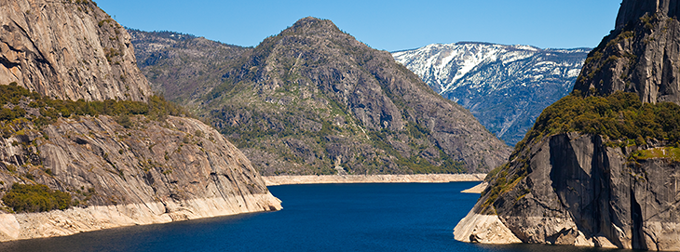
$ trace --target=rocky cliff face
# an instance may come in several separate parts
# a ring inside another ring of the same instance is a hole
[[[591,52],[584,66],[582,75],[578,78],[574,88],[587,95],[605,95],[618,91],[637,92],[643,102],[655,103],[666,101],[680,104],[680,51],[675,45],[680,45],[680,23],[676,16],[678,12],[675,1],[623,1],[617,20],[617,29],[603,39],[599,46]]]
[[[128,32],[88,0],[65,1],[21,0],[0,2],[0,21],[3,31],[0,35],[0,83],[7,84],[13,82],[38,93],[30,93],[16,87],[10,88],[14,93],[2,93],[0,109],[0,147],[0,196],[12,193],[13,184],[42,185],[70,195],[69,208],[37,213],[14,212],[10,203],[4,201],[0,207],[0,241],[56,236],[128,225],[149,224],[258,211],[280,210],[280,201],[269,193],[262,179],[246,157],[217,131],[195,119],[167,115],[169,107],[156,97],[151,96],[148,82],[138,69]],[[64,102],[46,97],[64,99],[109,100],[105,102]],[[92,112],[96,106],[98,111],[124,112],[114,117]],[[153,107],[163,112],[153,117],[142,115]],[[20,195],[36,204],[36,194],[25,193]],[[129,115],[132,105],[135,112]]]
[[[432,92],[418,77],[396,62],[388,52],[371,49],[348,34],[341,32],[331,21],[305,17],[278,35],[267,38],[254,49],[248,49],[237,59],[232,61],[232,66],[221,74],[220,84],[206,92],[199,92],[189,99],[179,99],[203,116],[209,119],[240,148],[264,175],[293,174],[367,174],[450,173],[484,171],[494,168],[509,154],[509,148],[491,134],[464,108]],[[155,74],[163,71],[150,70],[150,79],[169,79]],[[194,81],[210,75],[198,73]],[[160,51],[173,52],[177,50],[173,47]],[[165,59],[162,64],[171,64],[173,60]],[[142,69],[156,69],[157,64]]]
[[[392,53],[396,60],[420,76],[431,88],[445,97],[458,103],[467,109],[488,129],[512,147],[523,138],[543,109],[568,94],[573,88],[574,83],[580,72],[589,49],[542,49],[530,46],[516,45],[512,46],[486,43],[463,42],[452,44],[433,44],[421,48],[396,52]]]
[[[17,1],[1,1],[0,6],[0,24],[2,28],[0,35],[0,83],[6,84],[14,82],[29,89],[54,98],[69,99],[102,100],[106,99],[143,100],[151,94],[148,83],[137,67],[133,48],[126,30],[92,2],[87,0],[48,1],[44,0],[19,0]]]
[[[3,151],[0,155],[0,180],[2,184],[0,191],[7,192],[13,183],[44,184],[54,189],[70,193],[79,204],[66,210],[58,210],[42,213],[0,214],[0,222],[5,229],[0,229],[0,240],[10,240],[65,235],[119,226],[158,223],[259,211],[269,211],[281,209],[280,202],[269,193],[261,177],[244,155],[215,130],[195,119],[171,117],[162,122],[150,121],[143,116],[133,117],[134,127],[126,128],[118,124],[110,116],[86,117],[63,119],[42,129],[24,129],[22,134],[0,140]]]
[[[624,0],[623,1],[616,20],[616,29],[620,29],[631,22],[636,22],[645,15],[657,13],[662,13],[668,17],[677,19],[678,14],[680,14],[680,4],[676,1],[671,1],[667,0],[661,1],[646,1]]]
[[[526,155],[512,161],[505,170],[509,181],[515,182],[511,189],[499,194],[498,198],[490,201],[492,191],[487,191],[467,217],[456,226],[456,239],[469,242],[497,243],[518,242],[660,250],[679,250],[680,246],[676,238],[680,229],[677,207],[679,189],[676,185],[678,176],[678,163],[667,159],[647,159],[630,161],[628,156],[636,150],[658,148],[653,145],[638,149],[634,147],[622,148],[606,147],[603,137],[570,133],[547,137],[527,150]],[[495,236],[482,226],[502,226],[506,235]],[[511,180],[515,176],[520,179]]]
[[[675,17],[677,1],[623,1],[617,22],[617,28],[589,56],[579,77],[573,94],[545,110],[532,130],[518,146],[507,165],[489,175],[491,183],[471,212],[457,226],[454,232],[456,239],[467,242],[502,243],[522,242],[658,250],[680,250],[680,226],[678,206],[680,189],[676,186],[680,164],[680,151],[677,137],[642,137],[647,134],[676,134],[675,126],[654,128],[658,124],[678,125],[680,120],[674,116],[677,112],[678,95],[677,68],[680,25]],[[632,107],[642,109],[635,113],[619,109],[630,105],[615,102],[612,97],[626,95],[620,91],[634,92],[632,103],[647,102]],[[559,110],[584,115],[574,119],[564,119],[568,114],[554,113]],[[579,102],[588,103],[590,108],[574,110]],[[629,119],[632,114],[640,115],[637,126]],[[625,137],[630,131],[639,134],[636,140]],[[502,234],[494,236],[494,230]]]

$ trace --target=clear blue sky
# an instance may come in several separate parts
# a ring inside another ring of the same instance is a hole
[[[616,16],[621,0],[424,0],[416,1],[382,0],[378,1],[364,0],[327,1],[321,0],[283,1],[268,0],[264,1],[250,0],[231,1],[205,0],[94,0],[98,5],[124,26],[148,31],[166,30],[197,35],[225,43],[246,46],[255,46],[268,36],[276,35],[302,17],[311,16],[332,20],[339,28],[372,47],[378,49],[391,51],[416,48],[435,43],[453,43],[461,41],[473,41],[506,44],[522,44],[548,48],[595,47],[614,26]]]

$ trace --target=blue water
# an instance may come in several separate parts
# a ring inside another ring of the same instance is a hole
[[[570,247],[566,246],[516,245],[495,246],[461,243],[453,239],[452,230],[460,219],[466,215],[480,195],[474,194],[463,194],[459,192],[476,184],[468,182],[444,184],[344,184],[322,185],[291,185],[270,187],[270,191],[283,201],[283,211],[249,214],[155,225],[127,227],[79,234],[71,236],[0,243],[0,251],[188,251],[406,251],[442,251],[481,252],[488,251],[501,252],[526,251],[537,252],[556,251],[573,252],[603,250]]]

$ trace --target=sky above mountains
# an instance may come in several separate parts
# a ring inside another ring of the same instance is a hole
[[[392,51],[417,48],[434,43],[453,43],[461,41],[473,41],[506,44],[518,44],[531,45],[543,48],[561,48],[594,47],[614,28],[614,22],[621,0],[511,0],[456,0],[386,1],[354,0],[332,1],[306,0],[295,1],[249,0],[232,1],[204,0],[181,1],[175,0],[94,0],[98,5],[124,26],[147,31],[158,31],[165,30],[191,34],[230,44],[245,46],[255,46],[265,38],[277,34],[301,18],[310,16],[332,20],[339,28],[372,47],[378,49]]]

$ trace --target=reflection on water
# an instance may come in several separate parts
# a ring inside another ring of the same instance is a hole
[[[461,190],[474,186],[470,181],[445,184],[351,184],[329,185],[291,185],[270,187],[270,191],[282,200],[284,209],[277,212],[249,214],[155,225],[126,227],[78,234],[71,236],[0,243],[0,251],[227,251],[413,251],[512,252],[517,251],[540,252],[579,252],[604,251],[600,249],[563,246],[528,245],[484,245],[461,243],[453,239],[452,230],[458,221],[467,214],[479,196],[474,194],[460,194]]]

